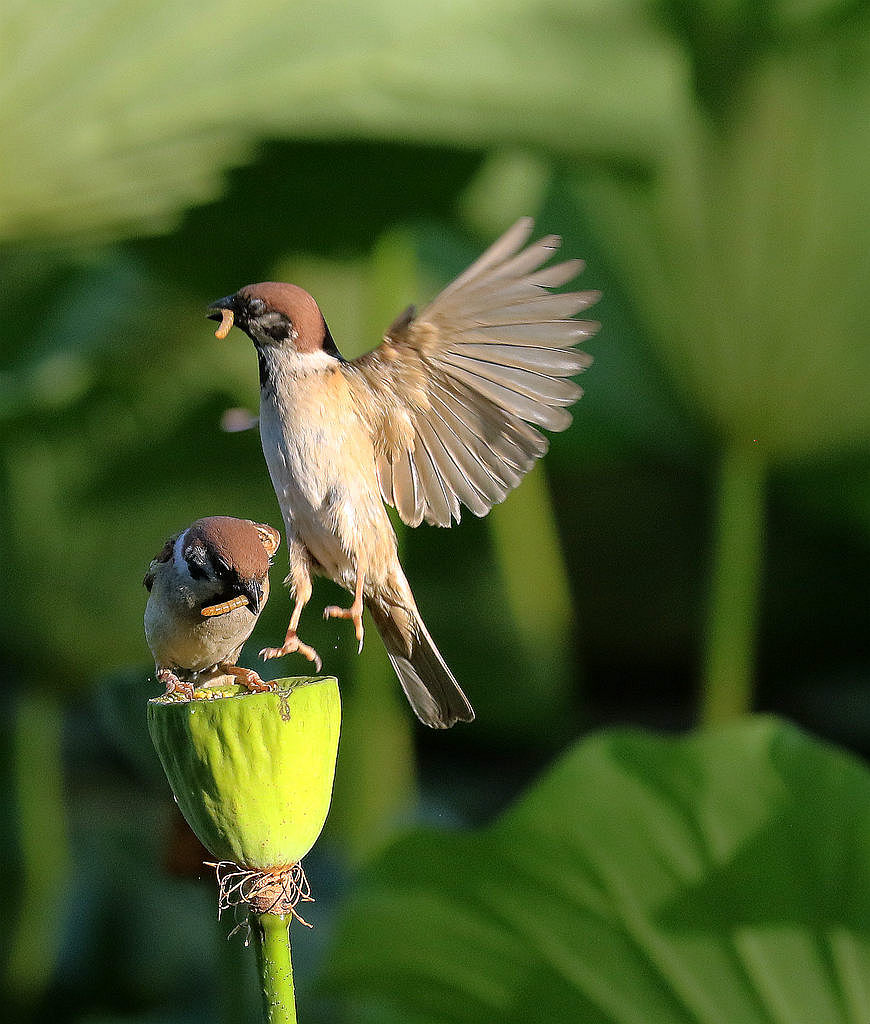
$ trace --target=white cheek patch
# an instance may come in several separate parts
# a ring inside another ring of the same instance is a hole
[[[176,540],[173,549],[173,565],[176,572],[183,578],[190,579],[189,568],[183,554],[184,542],[188,531],[186,529]]]

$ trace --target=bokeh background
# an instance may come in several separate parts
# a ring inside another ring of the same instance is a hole
[[[370,0],[368,4],[133,0],[48,0],[4,5],[0,35],[0,272],[3,276],[0,365],[0,632],[2,636],[0,977],[9,1021],[230,1022],[258,1019],[251,950],[216,917],[214,884],[178,818],[145,731],[144,700],[158,692],[142,633],[143,573],[165,537],[203,514],[232,514],[282,525],[254,431],[222,430],[227,409],[257,409],[256,356],[241,334],[217,343],[203,306],[254,279],[294,280],[315,294],[345,356],[367,350],[408,302],[424,302],[523,213],[588,262],[580,285],[604,292],[575,422],[516,493],[484,520],[400,533],[404,562],[430,630],[477,708],[477,722],[436,736],[418,727],[403,702],[373,629],[359,659],[348,624],[321,621],[317,609],[341,596],[321,581],[302,631],[341,681],[346,713],[332,816],[307,868],[317,900],[294,939],[302,1019],[428,1021],[807,1021],[870,1020],[870,860],[859,836],[870,785],[860,759],[870,752],[870,337],[865,296],[870,273],[870,5],[860,0]],[[278,587],[242,660],[283,634],[290,604]],[[644,872],[666,864],[661,892]],[[272,674],[307,669],[290,658]]]

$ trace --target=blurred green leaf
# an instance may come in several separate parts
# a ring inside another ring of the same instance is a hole
[[[646,5],[634,0],[607,5],[546,0],[489,0],[473,5],[447,0],[421,5],[384,0],[359,6],[330,2],[288,4],[259,0],[242,6],[223,0],[200,0],[182,8],[165,0],[50,0],[39,5],[16,3],[4,7],[0,93],[5,157],[0,172],[0,238],[117,236],[168,231],[184,208],[216,197],[222,171],[248,161],[253,144],[263,136],[397,138],[479,147],[502,142],[536,144],[556,152],[649,160],[662,148],[682,105],[685,71],[677,49],[644,13]]]
[[[733,112],[733,105],[745,82],[759,62],[772,52],[785,50],[830,35],[862,19],[866,6],[862,0],[657,0],[656,6],[664,23],[684,43],[692,68],[693,87],[700,104],[714,121],[724,124]]]
[[[870,135],[866,130],[870,101],[870,24],[860,31],[762,59],[736,91],[728,122],[714,127],[699,114],[687,120],[683,137],[652,184],[602,178],[588,189],[591,212],[616,250],[625,277],[662,356],[687,398],[705,414],[718,436],[748,444],[754,440],[775,459],[817,455],[870,438],[870,339],[865,311],[866,282],[870,274],[870,205],[865,184],[870,176]]]
[[[348,997],[360,1013],[383,1006],[414,1022],[570,1021],[574,1024],[736,1024],[867,1024],[870,1009],[870,773],[853,759],[773,719],[756,719],[686,739],[663,739],[617,730],[577,744],[512,810],[479,834],[417,832],[396,843],[374,864],[342,923],[327,971],[327,987]]]
[[[865,312],[865,283],[870,275],[870,205],[865,184],[870,174],[870,135],[865,131],[870,107],[870,21],[865,15],[846,22],[834,17],[827,31],[810,38],[800,31],[777,49],[766,43],[729,70],[731,31],[752,29],[752,18],[731,8],[721,24],[701,17],[696,3],[683,11],[710,35],[705,67],[725,76],[712,92],[697,80],[698,109],[687,119],[678,142],[650,180],[600,175],[586,190],[590,213],[613,244],[626,282],[661,357],[689,403],[701,413],[726,452],[721,462],[720,494],[729,493],[728,468],[758,466],[740,485],[741,499],[722,503],[717,536],[734,540],[730,547],[719,542],[713,556],[728,563],[716,565],[707,628],[705,707],[709,716],[722,717],[747,711],[753,704],[753,655],[759,631],[756,596],[761,590],[764,476],[769,467],[796,458],[817,458],[864,444],[870,436],[870,339]],[[755,10],[782,45],[786,41],[771,4]]]

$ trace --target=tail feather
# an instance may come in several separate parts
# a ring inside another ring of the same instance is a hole
[[[416,609],[411,612],[402,607],[389,605],[381,601],[368,601],[367,605],[384,643],[389,657],[412,709],[422,722],[432,728],[447,729],[459,721],[471,722],[475,716],[471,705],[434,643]]]

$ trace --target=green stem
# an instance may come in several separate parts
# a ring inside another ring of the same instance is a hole
[[[264,1019],[267,1024],[296,1024],[297,1019],[296,1012],[288,919],[271,913],[253,914],[253,932],[263,997]]]
[[[723,453],[720,469],[716,533],[713,557],[712,583],[707,626],[705,682],[701,711],[702,724],[714,724],[731,720],[751,711],[763,547],[765,466],[763,454],[757,445],[731,444]]]

